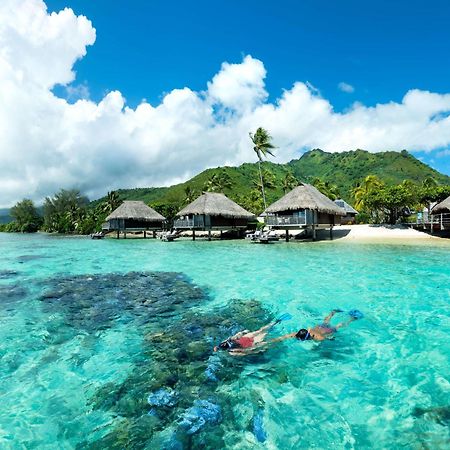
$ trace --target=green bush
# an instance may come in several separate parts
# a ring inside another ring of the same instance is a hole
[[[362,212],[355,216],[355,223],[358,224],[367,224],[372,222],[372,219],[369,213]]]

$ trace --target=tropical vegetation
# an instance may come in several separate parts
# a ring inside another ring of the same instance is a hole
[[[42,224],[42,219],[37,210],[32,200],[28,199],[24,199],[11,208],[10,213],[13,221],[4,225],[5,231],[14,232],[34,232],[38,230]]]
[[[316,185],[322,190],[317,180],[328,184],[334,194],[353,204],[353,189],[369,175],[374,175],[386,185],[397,185],[407,179],[420,186],[426,178],[435,180],[437,185],[450,185],[450,177],[438,172],[406,152],[389,152],[371,153],[361,150],[338,153],[327,153],[320,150],[312,150],[301,157],[284,164],[263,161],[259,163],[245,163],[237,167],[222,167],[207,169],[185,182],[168,187],[122,189],[117,191],[122,200],[141,200],[153,207],[158,204],[181,206],[184,202],[186,197],[185,189],[188,187],[197,196],[204,192],[207,182],[215,175],[226,173],[230,182],[223,186],[223,193],[233,199],[254,197],[254,190],[259,188],[261,200],[253,203],[262,205],[260,211],[252,209],[252,212],[260,212],[265,208],[262,198],[261,185],[255,187],[255,179],[260,178],[259,165],[264,179],[264,173],[269,173],[273,175],[275,188],[265,189],[266,201],[268,205],[278,199],[301,181]],[[104,197],[92,203],[100,203],[104,201]],[[290,182],[286,185],[285,178],[289,176]]]
[[[257,163],[245,163],[238,167],[222,167],[205,170],[186,182],[169,187],[128,189],[108,192],[105,197],[91,202],[77,190],[61,190],[52,197],[46,198],[43,207],[36,208],[30,200],[19,201],[10,211],[14,222],[0,226],[1,231],[32,231],[38,228],[50,232],[87,234],[100,229],[105,217],[125,200],[142,200],[171,221],[180,209],[197,198],[204,191],[221,192],[251,212],[258,214],[265,210],[265,205],[273,202],[302,182],[310,183],[331,199],[342,198],[355,207],[360,213],[360,220],[374,223],[410,220],[412,213],[429,207],[430,203],[442,200],[450,195],[450,177],[443,175],[415,158],[407,152],[385,152],[373,154],[362,150],[331,154],[316,149],[306,153],[301,158],[285,164],[278,164],[262,160],[264,155],[271,154],[273,147],[268,132],[263,133],[258,131],[252,136],[260,146]],[[270,146],[264,147],[264,142]]]
[[[361,212],[359,220],[374,223],[387,223],[394,224],[399,221],[403,222],[407,222],[414,212],[421,212],[423,208],[427,208],[429,213],[431,203],[441,201],[450,195],[450,185],[440,187],[434,179],[428,177],[420,184],[407,180],[395,185],[388,185],[380,180],[376,175],[369,175],[353,188],[352,192],[355,208]]]

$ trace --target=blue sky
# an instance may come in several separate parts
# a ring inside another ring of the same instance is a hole
[[[416,88],[438,92],[448,92],[450,76],[450,1],[385,1],[337,0],[319,1],[228,1],[216,2],[200,0],[193,1],[101,0],[47,0],[48,9],[57,11],[67,6],[91,19],[97,31],[97,40],[86,56],[76,67],[79,80],[86,80],[94,97],[98,99],[108,90],[119,89],[132,105],[144,98],[151,102],[157,102],[163,93],[178,87],[188,86],[195,90],[202,90],[223,61],[239,62],[242,55],[250,54],[263,61],[268,72],[267,87],[272,96],[278,96],[296,80],[309,81],[339,110],[348,107],[355,99],[367,105],[401,100],[408,89]],[[339,91],[338,84],[343,81],[354,86],[355,92],[351,95]]]
[[[407,91],[415,88],[439,93],[448,92],[450,87],[450,1],[389,0],[363,1],[358,0],[290,1],[187,1],[109,0],[47,0],[49,11],[57,11],[67,6],[89,18],[97,30],[97,42],[76,66],[78,83],[86,83],[93,99],[98,100],[112,89],[120,90],[130,106],[136,106],[143,98],[155,105],[170,90],[187,86],[196,91],[204,90],[207,82],[217,71],[223,61],[238,62],[247,53],[263,61],[267,70],[266,87],[272,101],[296,81],[308,81],[331,103],[336,111],[344,111],[356,101],[368,106],[401,100]],[[419,152],[418,156],[450,175],[450,157],[436,157],[438,152],[428,153]],[[343,82],[353,87],[354,92],[342,92],[337,86]]]
[[[372,152],[405,149],[442,172],[450,173],[450,1],[391,0],[229,1],[70,0],[0,0],[0,175],[3,190],[0,206],[8,206],[26,196],[38,201],[62,188],[78,188],[91,198],[98,198],[111,189],[168,185],[186,180],[206,168],[256,161],[248,135],[260,125],[270,130],[277,148],[275,162],[286,162],[313,148],[336,152],[362,148]]]

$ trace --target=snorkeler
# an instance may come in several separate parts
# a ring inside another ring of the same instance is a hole
[[[253,332],[246,330],[239,332],[220,343],[219,345],[214,347],[214,351],[224,350],[233,355],[245,355],[253,352],[266,345],[267,343],[264,339],[272,327],[285,320],[289,320],[292,316],[286,313],[273,322]]]
[[[330,324],[330,321],[336,313],[340,313],[344,311],[340,309],[334,309],[325,317],[322,323],[311,328],[307,329],[303,328],[298,331],[268,341],[267,344],[273,343],[291,338],[295,338],[301,341],[313,340],[316,341],[323,341],[327,339],[334,339],[334,333],[341,328],[348,326],[352,322],[365,316],[358,310],[354,309],[348,312],[350,318],[346,322],[342,322],[334,326]]]

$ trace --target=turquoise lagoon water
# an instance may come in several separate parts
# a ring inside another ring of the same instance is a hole
[[[399,449],[450,448],[449,416],[450,404],[449,355],[450,245],[446,243],[408,244],[369,244],[342,242],[293,243],[264,246],[242,242],[177,241],[170,244],[155,240],[90,240],[86,238],[0,234],[0,448],[172,448],[289,449],[293,448],[342,449],[362,448]],[[256,327],[288,310],[294,318],[275,327],[272,337],[317,323],[334,308],[363,310],[365,318],[340,331],[334,340],[318,344],[287,341],[261,355],[241,358],[211,356],[213,344],[241,327]],[[168,396],[162,406],[154,398]]]

